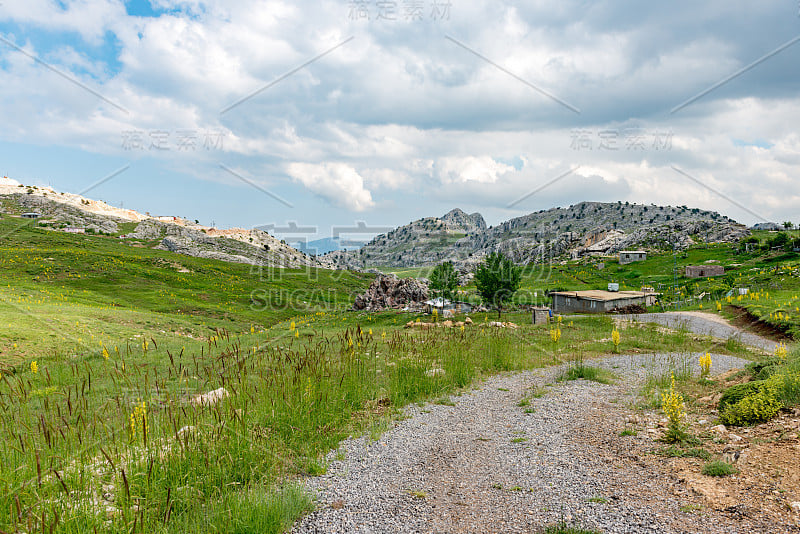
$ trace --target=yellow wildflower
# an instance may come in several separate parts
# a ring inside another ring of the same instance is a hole
[[[701,369],[701,377],[706,377],[709,375],[711,366],[712,366],[712,361],[710,353],[706,352],[704,355],[699,358],[699,362]]]
[[[668,418],[667,430],[665,436],[665,441],[672,442],[682,441],[686,437],[686,433],[682,425],[682,420],[685,415],[685,407],[682,395],[675,390],[675,381],[674,374],[672,374],[669,392],[665,394],[662,393],[662,409]]]
[[[550,329],[550,335],[551,339],[555,344],[559,341],[561,336],[561,332],[560,328]]]

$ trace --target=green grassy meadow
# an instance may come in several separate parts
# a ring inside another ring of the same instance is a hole
[[[299,313],[344,308],[367,287],[373,276],[342,271],[269,269],[196,258],[132,245],[113,237],[76,235],[42,229],[22,219],[0,219],[0,320],[5,326],[0,332],[0,364],[11,365],[57,352],[77,352],[98,347],[101,342],[111,346],[134,342],[135,336],[154,335],[183,344],[209,337],[219,327],[235,333],[249,331],[251,327],[261,329]]]

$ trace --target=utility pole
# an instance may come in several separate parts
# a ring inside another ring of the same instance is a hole
[[[677,239],[673,246],[673,286],[674,302],[675,310],[679,309],[679,295],[677,287]]]

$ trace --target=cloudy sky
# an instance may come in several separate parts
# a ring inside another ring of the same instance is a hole
[[[483,213],[489,224],[541,209],[588,200],[670,204],[713,209],[748,224],[764,220],[800,222],[800,19],[797,0],[675,2],[593,1],[523,2],[446,0],[346,1],[4,0],[0,7],[0,172],[23,183],[45,185],[155,214],[180,215],[219,227],[298,224],[321,236],[359,221],[378,228],[400,225],[423,216],[440,215],[454,207]]]

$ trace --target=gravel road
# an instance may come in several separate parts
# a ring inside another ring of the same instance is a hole
[[[684,326],[695,333],[713,336],[724,340],[736,336],[743,344],[761,348],[773,353],[777,343],[731,325],[724,320],[715,315],[701,312],[667,312],[633,315],[621,315],[620,317],[630,320],[636,320],[642,322],[651,322],[674,328]]]
[[[374,442],[365,437],[347,440],[329,456],[327,474],[305,480],[306,487],[317,496],[317,510],[295,525],[294,533],[376,533],[535,532],[561,520],[573,525],[609,533],[670,532],[726,533],[769,532],[771,527],[720,511],[708,510],[702,514],[683,512],[681,508],[698,502],[673,475],[646,466],[632,450],[630,439],[648,440],[657,429],[645,430],[638,438],[619,435],[632,411],[628,408],[643,380],[687,363],[697,372],[697,354],[620,355],[592,361],[619,376],[610,386],[584,380],[557,382],[563,366],[491,377],[463,395],[451,397],[455,405],[408,406],[404,411],[406,417]],[[715,374],[743,366],[746,362],[733,356],[713,355]],[[542,396],[530,399],[530,406],[522,407],[517,403],[533,391],[544,392]],[[697,328],[712,326],[697,322]]]

